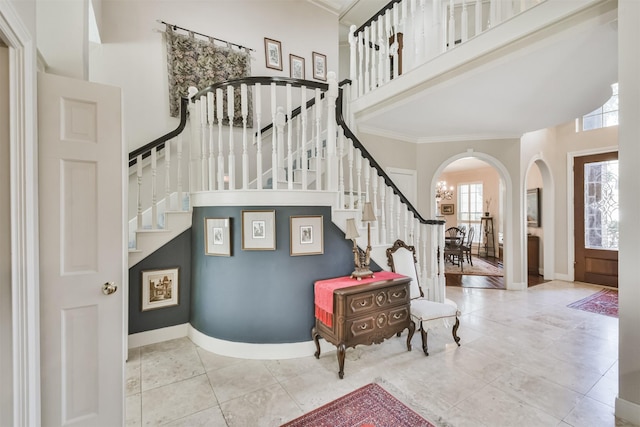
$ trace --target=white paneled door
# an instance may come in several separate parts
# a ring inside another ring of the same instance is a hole
[[[124,184],[124,163],[121,129],[121,89],[63,77],[40,73],[38,80],[39,184],[40,271],[42,426],[114,426],[124,424],[124,307],[126,284],[123,194]]]

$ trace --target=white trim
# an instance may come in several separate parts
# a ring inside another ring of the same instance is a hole
[[[414,207],[417,206],[418,199],[417,190],[417,170],[413,169],[409,169],[390,167],[386,167],[385,172],[389,175],[393,174],[398,175],[407,175],[411,177],[412,181],[412,194],[404,194],[409,200]]]
[[[264,360],[289,359],[305,357],[314,355],[316,348],[313,341],[300,342],[296,343],[266,344],[245,343],[228,341],[215,338],[206,335],[189,325],[188,330],[188,337],[197,345],[208,351],[225,356],[245,359]],[[320,340],[321,354],[327,352],[337,349],[325,341]]]
[[[575,240],[574,189],[574,169],[575,157],[580,157],[610,152],[619,152],[618,146],[610,146],[606,147],[567,152],[567,255],[567,272],[566,276],[568,281],[574,281],[575,277]]]
[[[128,337],[128,344],[129,348],[134,348],[157,343],[188,336],[188,329],[190,326],[188,322],[180,325],[171,326],[143,332],[131,334]]]
[[[10,87],[10,142],[11,236],[12,315],[14,380],[13,424],[24,426],[37,426],[41,424],[40,411],[39,285],[37,194],[37,165],[35,81],[36,53],[32,37],[10,2],[0,2],[0,30],[9,47]]]
[[[554,279],[552,280],[560,280],[569,282],[573,282],[573,277],[570,276],[572,275],[566,274],[555,273],[554,275]]]
[[[364,133],[371,135],[394,139],[400,141],[414,143],[418,144],[431,143],[452,142],[457,141],[471,141],[496,140],[519,139],[523,136],[515,133],[478,134],[456,135],[450,135],[426,137],[417,137],[413,135],[397,132],[361,124],[358,127],[358,131]]]
[[[640,405],[623,399],[619,397],[616,397],[615,406],[615,416],[623,419],[633,423],[633,424],[640,425]]]

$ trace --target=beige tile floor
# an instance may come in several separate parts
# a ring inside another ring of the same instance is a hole
[[[404,339],[394,337],[379,345],[347,349],[344,380],[338,378],[335,351],[322,354],[318,361],[312,356],[289,360],[242,360],[216,355],[197,347],[187,338],[131,349],[127,369],[127,426],[278,426],[368,383],[377,382],[416,411],[438,425],[467,427],[530,426],[599,427],[632,425],[614,417],[614,403],[617,392],[617,367],[618,319],[567,308],[568,304],[598,291],[599,287],[553,280],[521,292],[486,289],[447,288],[447,297],[457,302],[462,312],[460,334],[462,347],[455,346],[448,329],[442,327],[429,332],[429,357],[421,352],[419,332],[412,339],[413,351],[407,353]]]

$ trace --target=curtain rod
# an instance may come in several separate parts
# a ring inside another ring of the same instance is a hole
[[[201,33],[194,31],[172,24],[166,22],[161,20],[157,20],[157,22],[171,27],[175,30],[177,29],[202,36],[211,39],[237,47],[243,49],[247,49],[250,51],[254,51],[256,50],[241,45],[217,38]]]

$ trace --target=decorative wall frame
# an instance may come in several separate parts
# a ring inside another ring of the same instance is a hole
[[[305,58],[291,54],[289,55],[290,69],[290,77],[297,79],[305,79]]]
[[[142,278],[141,282],[142,296],[141,310],[144,311],[179,305],[179,268],[174,268],[142,271]]]
[[[275,210],[268,210],[246,211],[242,210],[242,250],[276,250]]]
[[[313,78],[318,80],[327,81],[327,72],[326,55],[315,52],[312,53],[313,73]]]
[[[281,42],[271,39],[265,37],[264,40],[265,53],[265,57],[266,67],[282,71],[283,67],[282,62],[282,57]]]
[[[231,218],[205,218],[205,255],[222,256],[231,256],[232,252],[230,226]]]
[[[444,215],[453,215],[455,212],[454,204],[441,204],[441,214]]]
[[[323,243],[323,216],[315,216],[310,215],[306,216],[290,216],[290,255],[293,256],[323,254],[324,250]]]
[[[526,214],[527,218],[527,226],[532,227],[541,227],[540,208],[540,188],[536,188],[532,189],[527,189],[527,209]]]

